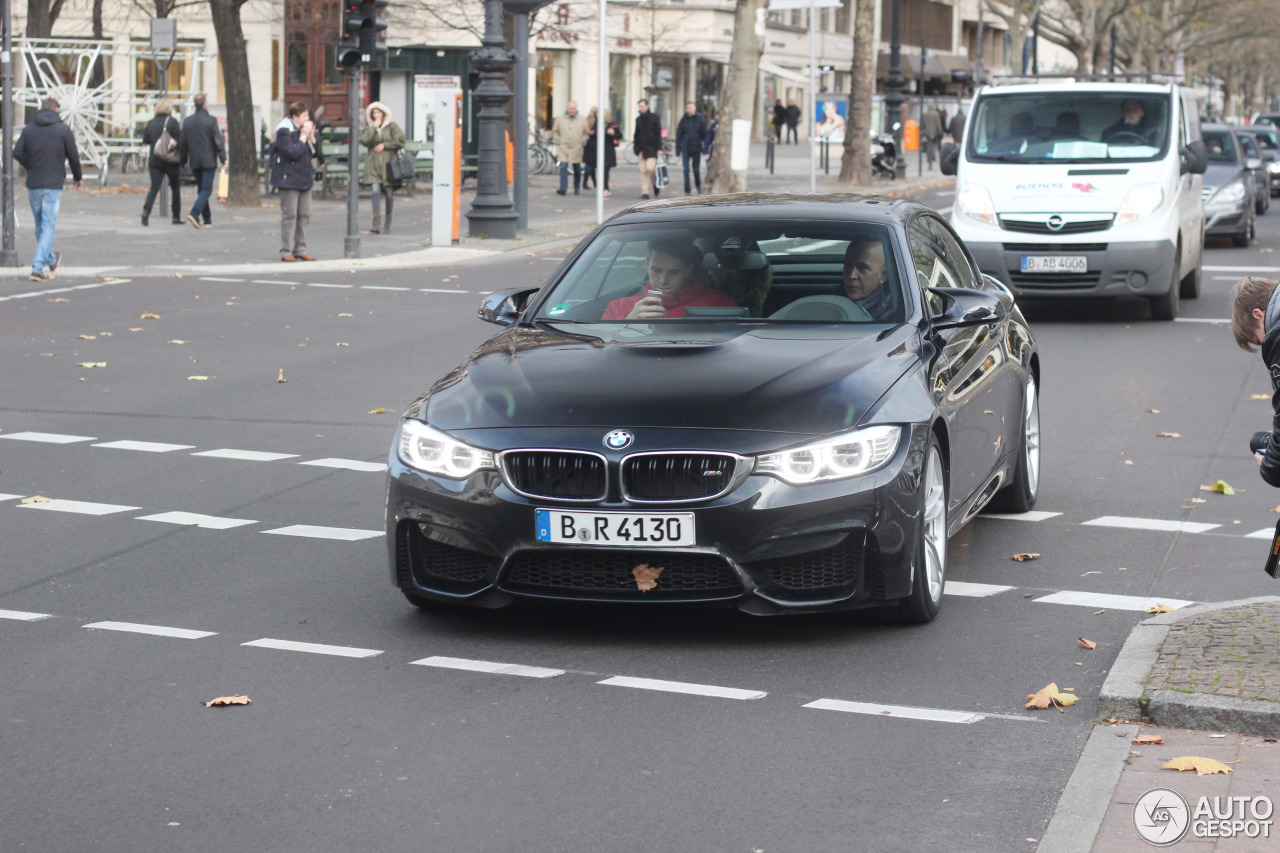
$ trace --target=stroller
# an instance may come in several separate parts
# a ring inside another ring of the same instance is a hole
[[[872,160],[873,176],[878,177],[896,178],[897,146],[894,136],[890,133],[883,133],[873,137],[871,150],[872,154]]]

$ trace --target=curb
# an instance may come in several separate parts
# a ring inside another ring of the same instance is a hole
[[[1131,741],[1140,732],[1139,724],[1114,726],[1095,726],[1060,798],[1051,819],[1036,848],[1037,853],[1090,853],[1131,749]]]

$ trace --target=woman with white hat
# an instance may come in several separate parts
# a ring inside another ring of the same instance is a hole
[[[399,126],[391,120],[392,114],[385,104],[379,101],[375,101],[366,108],[366,125],[360,132],[359,143],[367,149],[367,156],[361,172],[361,183],[371,185],[373,206],[372,233],[390,233],[393,208],[393,188],[386,180],[387,165],[397,156],[396,152],[405,146],[405,135]],[[386,218],[384,223],[381,212],[384,200],[386,208]]]

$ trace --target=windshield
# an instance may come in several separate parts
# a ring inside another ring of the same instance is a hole
[[[1257,143],[1262,150],[1275,150],[1280,149],[1280,134],[1273,130],[1253,128],[1249,128],[1248,131],[1254,138]]]
[[[1229,132],[1222,131],[1204,130],[1203,137],[1209,162],[1230,163],[1237,162],[1235,146],[1231,144]]]
[[[906,307],[894,245],[887,227],[859,223],[766,221],[692,221],[677,224],[619,225],[603,229],[541,302],[536,319],[580,323],[614,322],[625,323],[673,321],[896,324],[905,319]]]
[[[1131,161],[1155,159],[1163,154],[1169,142],[1170,102],[1168,95],[1136,95],[1123,92],[1055,92],[986,95],[978,100],[968,135],[969,159],[1032,162]]]

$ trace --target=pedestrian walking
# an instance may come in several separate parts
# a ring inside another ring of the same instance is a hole
[[[394,198],[392,184],[387,181],[387,166],[398,156],[396,152],[404,148],[406,139],[402,129],[393,121],[390,109],[381,101],[375,101],[366,108],[366,126],[361,130],[359,141],[367,150],[367,155],[361,171],[361,182],[371,186],[373,216],[370,232],[388,234],[391,230]],[[384,201],[386,210],[385,223],[382,218],[382,208]]]
[[[195,178],[197,189],[196,199],[187,217],[187,221],[197,228],[210,227],[212,223],[209,201],[213,191],[213,183],[218,165],[226,163],[225,146],[222,133],[215,118],[210,115],[206,109],[207,97],[206,93],[197,93],[192,100],[196,111],[184,121],[181,131],[180,154],[180,165],[189,165]]]
[[[307,251],[307,230],[310,220],[312,192],[315,176],[312,160],[318,149],[314,124],[310,119],[308,105],[299,101],[289,105],[288,114],[277,127],[272,160],[271,185],[278,190],[281,213],[281,260],[287,262],[316,260]]]
[[[31,281],[53,280],[61,255],[52,249],[63,186],[66,180],[66,164],[70,163],[75,190],[82,189],[82,173],[78,151],[72,131],[58,116],[59,102],[52,97],[44,99],[32,122],[25,127],[13,149],[12,157],[27,170],[28,199],[33,213],[33,224],[37,245],[32,261]]]
[[[961,144],[966,118],[964,111],[957,106],[957,112],[951,119],[949,125],[949,131],[954,143],[958,146]]]
[[[777,142],[781,143],[783,139],[783,128],[787,122],[787,108],[783,104],[781,99],[777,99],[773,108],[773,115],[772,122],[774,129],[774,135]]]
[[[141,224],[147,227],[154,203],[163,186],[164,180],[168,181],[171,197],[170,210],[173,224],[178,225],[186,224],[181,214],[180,170],[179,164],[182,134],[179,123],[172,116],[172,104],[168,98],[161,98],[156,105],[155,115],[144,128],[142,142],[148,153],[148,168],[150,179],[150,188],[143,205]]]
[[[944,130],[942,117],[936,104],[934,104],[923,114],[921,128],[921,132],[926,144],[927,161],[930,169],[934,168]]]
[[[682,158],[684,177],[684,191],[686,195],[691,194],[690,169],[692,165],[693,179],[698,194],[702,193],[700,168],[701,158],[709,130],[703,115],[698,112],[694,102],[688,102],[685,108],[685,114],[678,123],[676,137],[675,150]]]
[[[654,181],[658,154],[662,148],[662,135],[661,122],[658,116],[650,111],[648,101],[643,99],[638,102],[639,113],[636,120],[633,138],[633,151],[638,155],[641,174],[641,199],[647,199],[658,196],[658,189]]]
[[[610,172],[616,165],[617,159],[616,148],[620,141],[620,130],[617,124],[612,121],[611,113],[607,108],[604,113],[604,129],[605,134],[604,151],[605,161],[603,169],[603,184],[605,197],[610,197],[609,178]],[[583,186],[586,190],[588,177],[592,180],[593,186],[598,184],[600,171],[597,161],[597,148],[598,144],[597,129],[597,109],[593,108],[590,112],[588,118],[590,129],[584,153],[584,163],[586,167],[584,173]]]
[[[567,192],[569,166],[572,166],[574,195],[580,194],[583,154],[589,130],[587,119],[579,114],[576,101],[570,101],[567,105],[566,114],[557,117],[553,123],[552,134],[553,141],[557,143],[560,163],[560,186],[556,193],[564,196]]]
[[[793,144],[798,144],[798,127],[801,116],[801,111],[794,99],[789,99],[786,109],[787,141]]]

